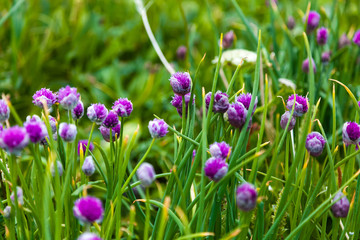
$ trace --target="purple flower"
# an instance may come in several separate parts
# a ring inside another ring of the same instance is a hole
[[[23,191],[21,187],[17,186],[16,189],[17,199],[19,204],[22,205],[24,204],[23,193]],[[13,191],[10,197],[10,198],[14,205],[15,203],[15,194]]]
[[[60,177],[63,175],[63,166],[61,162],[62,161],[56,161],[57,169],[58,173]],[[54,165],[56,164],[52,163],[50,169],[51,174],[54,178],[56,174],[56,172],[55,172],[56,170]]]
[[[225,160],[221,158],[211,157],[206,161],[204,169],[205,174],[209,179],[214,181],[216,182],[218,181],[226,175],[228,171],[228,165],[225,161]]]
[[[213,112],[216,113],[225,113],[229,107],[229,103],[228,96],[226,93],[222,93],[221,91],[217,91],[214,96],[213,108]],[[206,94],[205,98],[206,108],[208,109],[210,104],[211,98],[212,93],[210,92]]]
[[[280,124],[281,128],[284,129],[285,129],[287,124],[289,121],[291,114],[291,112],[290,111],[286,111],[281,117]],[[296,120],[294,116],[295,112],[294,113],[291,119],[288,127],[288,131],[291,131],[294,127],[296,123]]]
[[[236,194],[236,202],[239,209],[243,211],[249,211],[253,210],[256,206],[257,198],[257,192],[255,187],[251,184],[247,183],[244,183],[238,187]]]
[[[168,132],[168,126],[164,120],[162,119],[155,119],[157,118],[153,119],[155,120],[149,121],[148,128],[152,138],[160,138],[165,136]]]
[[[26,147],[29,143],[29,136],[25,128],[17,126],[12,126],[14,127],[7,128],[3,130],[0,134],[0,147],[5,149],[6,150],[10,153],[12,153],[16,155],[18,155],[22,149]]]
[[[330,51],[326,51],[322,53],[321,58],[321,62],[325,64],[326,64],[330,61],[331,53]]]
[[[102,125],[107,128],[112,128],[116,126],[117,124],[118,126],[119,118],[118,120],[118,115],[113,111],[109,111],[108,115],[107,116],[103,122]]]
[[[315,11],[310,11],[307,19],[307,31],[310,32],[311,32],[317,28],[320,20],[320,14]],[[303,20],[304,20],[304,23],[306,20],[306,15]]]
[[[338,48],[340,49],[351,44],[351,41],[350,40],[345,33],[344,34],[343,33],[339,39],[338,44]]]
[[[57,120],[53,117],[49,115],[49,121],[52,132],[52,133],[56,133],[57,127]]]
[[[238,96],[237,96],[235,101],[243,104],[246,109],[247,110],[249,111],[250,104],[252,99],[252,95],[251,93],[247,93],[245,94],[241,94]],[[253,115],[257,106],[258,102],[258,98],[256,96],[253,109],[252,114]]]
[[[353,39],[352,40],[354,43],[360,47],[360,30],[357,30],[354,35]]]
[[[241,129],[245,123],[248,110],[247,112],[247,110],[243,104],[239,102],[235,102],[231,104],[230,105],[228,111],[227,109],[228,120],[229,122],[233,127]]]
[[[59,134],[62,139],[67,142],[71,142],[75,140],[77,133],[77,129],[75,125],[73,124],[68,124],[64,122],[61,122],[59,128]]]
[[[4,128],[2,124],[0,122],[0,134],[2,132]]]
[[[4,218],[9,219],[10,219],[11,213],[11,206],[6,206],[3,211],[3,214]]]
[[[105,141],[110,142],[110,129],[103,126],[100,126],[99,129]],[[119,120],[119,124],[113,128],[112,129],[112,140],[113,142],[119,138],[120,135],[121,125]]]
[[[112,110],[116,112],[119,117],[129,117],[131,113],[133,110],[133,105],[131,101],[126,98],[119,98],[118,100],[114,102],[112,109]]]
[[[225,34],[223,38],[223,45],[224,49],[230,48],[233,44],[234,39],[235,35],[233,31],[231,30]]]
[[[80,99],[78,103],[71,111],[72,117],[74,120],[78,120],[82,118],[84,113],[84,106],[81,100]]]
[[[192,83],[190,75],[188,72],[176,72],[171,76],[169,80],[175,94],[177,94],[183,96],[189,93],[191,89]]]
[[[179,46],[176,52],[176,55],[179,60],[185,60],[186,55],[187,51],[187,48],[184,46]]]
[[[336,218],[342,218],[347,217],[350,205],[349,201],[345,195],[341,192],[338,192],[332,200],[332,202],[336,202],[331,206],[331,210],[333,214]],[[341,200],[338,200],[339,199]]]
[[[295,20],[293,16],[289,16],[287,20],[287,26],[289,30],[293,30],[295,26],[296,25]]]
[[[325,45],[327,43],[328,37],[328,30],[324,27],[322,27],[317,30],[317,43],[320,45]]]
[[[86,150],[86,149],[88,141],[89,140],[85,140],[85,139],[83,140],[79,140],[78,143],[78,155],[80,155],[80,149],[82,148],[84,155]],[[92,142],[90,142],[89,151],[93,151],[94,150],[94,146]]]
[[[104,121],[108,114],[108,111],[104,105],[99,103],[95,103],[97,104],[90,104],[92,105],[87,108],[87,115],[90,120],[90,121],[94,122],[99,125]]]
[[[182,96],[175,94],[171,102],[171,103],[177,110],[177,111],[182,118]],[[190,99],[191,93],[189,93],[184,96],[185,100],[186,110],[186,115],[188,110],[188,105],[190,101]],[[193,103],[194,104],[195,102],[195,96],[194,94]]]
[[[96,169],[95,168],[95,164],[93,159],[92,156],[87,156],[89,157],[86,157],[82,166],[82,170],[83,172],[86,176],[90,176],[93,175]]]
[[[9,119],[10,115],[10,111],[9,107],[4,100],[0,99],[0,123],[3,122],[4,122]]]
[[[196,154],[196,150],[194,149],[192,154],[192,158],[195,158]]]
[[[103,206],[101,200],[95,197],[87,196],[79,199],[75,201],[73,209],[73,213],[76,218],[82,223],[87,223],[98,222],[102,221],[104,212]]]
[[[59,89],[58,94],[58,99],[59,103],[64,109],[69,110],[73,109],[78,103],[80,96],[80,94],[78,93],[76,88],[71,88],[71,87],[67,85],[66,87]]]
[[[99,236],[93,233],[87,232],[86,232],[82,234],[76,239],[79,240],[102,240]]]
[[[311,133],[307,135],[305,148],[309,151],[310,155],[316,157],[321,155],[325,146],[326,141],[325,140],[323,136],[318,132],[311,132]]]
[[[47,129],[45,123],[36,115],[31,116],[33,117],[28,116],[26,121],[24,124],[24,126],[29,136],[31,142],[36,143],[38,143],[42,140],[47,136],[48,136]]]
[[[302,71],[305,73],[309,73],[309,67],[310,69],[309,63],[309,59],[307,58],[303,61],[302,66]],[[316,66],[313,58],[312,61],[312,65],[314,74],[316,71]]]
[[[49,89],[43,88],[39,90],[33,95],[33,104],[41,108],[43,108],[43,104],[42,101],[45,101],[47,105],[48,108],[51,109],[53,104],[55,104],[57,99],[56,98],[56,94],[55,94]]]
[[[209,146],[209,151],[212,156],[213,157],[218,158],[225,159],[229,157],[231,152],[231,148],[227,143],[223,141],[224,142],[217,143],[219,142],[215,142]]]
[[[342,131],[343,142],[347,145],[351,145],[352,144],[356,145],[359,144],[360,140],[360,125],[355,122],[348,122],[344,123]]]
[[[308,109],[307,97],[299,96],[301,95],[296,94],[296,98],[295,107],[294,111],[293,116],[298,117],[300,117],[309,110]],[[294,104],[294,95],[290,95],[287,101],[287,103],[286,107],[287,107],[289,111],[291,111]]]
[[[141,184],[145,187],[146,187],[150,186],[155,179],[155,171],[153,167],[150,163],[145,162],[141,164],[136,173],[137,175],[137,176],[141,182]]]

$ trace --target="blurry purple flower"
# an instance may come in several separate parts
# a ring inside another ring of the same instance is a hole
[[[360,30],[356,31],[352,40],[354,43],[360,47]]]
[[[102,125],[107,128],[111,128],[115,127],[118,123],[119,122],[118,115],[113,111],[109,111],[108,115],[107,116],[103,122]]]
[[[235,101],[243,104],[246,109],[247,110],[249,111],[250,104],[252,99],[252,95],[253,94],[249,93],[244,94],[246,93],[242,94],[239,94],[241,95],[237,96]],[[253,109],[252,114],[253,115],[256,109],[258,103],[258,99],[256,96]]]
[[[296,94],[296,98],[295,107],[294,111],[293,116],[298,117],[300,117],[309,110],[308,109],[307,97],[299,96],[301,95]],[[289,111],[291,111],[294,104],[294,95],[290,95],[287,101],[286,107],[287,107]]]
[[[10,207],[9,205],[5,207],[3,211],[3,214],[4,218],[9,219],[10,219],[11,213],[11,205]]]
[[[116,112],[119,117],[129,117],[131,113],[133,110],[133,105],[131,101],[126,98],[119,98],[118,100],[114,102],[112,109],[112,110]]]
[[[110,129],[103,126],[100,126],[99,129],[105,141],[110,142]],[[120,135],[121,125],[119,120],[119,124],[112,128],[112,139],[113,143],[116,139],[118,139]]]
[[[321,62],[325,64],[326,64],[330,61],[331,53],[330,51],[326,51],[322,53],[321,58]]]
[[[191,88],[192,84],[191,78],[189,73],[187,72],[176,72],[171,76],[169,80],[175,94],[181,95],[182,96],[186,94],[190,93]]]
[[[211,180],[215,181],[216,182],[218,181],[226,175],[228,171],[228,165],[225,160],[221,158],[211,157],[205,163],[204,171],[206,176]]]
[[[90,121],[94,122],[99,125],[104,121],[108,114],[108,111],[104,105],[99,103],[95,103],[97,104],[90,104],[92,105],[87,108],[87,115]]]
[[[229,107],[229,103],[228,96],[227,94],[220,91],[217,91],[214,96],[213,108],[213,112],[216,113],[225,113]],[[205,98],[206,108],[208,109],[210,104],[211,98],[212,93],[210,92],[206,94]]]
[[[192,154],[192,158],[195,158],[196,154],[196,150],[194,149]]]
[[[71,111],[72,117],[74,120],[78,120],[82,118],[84,113],[84,106],[81,100],[80,99],[78,103]]]
[[[339,39],[338,44],[338,48],[340,49],[351,44],[351,41],[350,40],[345,33],[344,34],[343,33]]]
[[[249,211],[253,210],[256,206],[257,198],[257,192],[255,187],[251,184],[247,183],[244,183],[237,188],[236,197],[236,202],[239,209],[243,211]]]
[[[146,187],[150,186],[155,179],[155,171],[153,167],[150,163],[145,162],[141,164],[136,173],[137,175],[137,176],[141,182],[141,184],[145,187]]]
[[[176,57],[177,55],[178,60],[185,60],[187,51],[187,48],[184,46],[179,46],[176,52]]]
[[[217,143],[219,142],[215,142],[209,146],[209,151],[212,156],[213,157],[218,158],[225,159],[229,157],[231,152],[231,148],[227,143],[223,141],[224,142]]]
[[[60,177],[63,175],[63,166],[61,162],[62,161],[56,161],[57,169],[58,173]],[[55,172],[56,170],[54,166],[56,164],[52,163],[50,169],[51,174],[54,178],[56,174],[56,172]]]
[[[291,114],[291,112],[290,111],[287,111],[281,116],[280,125],[283,130],[284,128],[285,130],[286,126],[289,121]],[[296,120],[294,116],[295,115],[295,111],[291,119],[288,127],[288,131],[291,131],[294,127],[296,123]]]
[[[239,102],[235,102],[231,104],[230,105],[228,111],[227,109],[228,120],[229,122],[233,127],[241,129],[245,123],[248,110],[247,112],[247,110],[243,104]]]
[[[324,45],[327,43],[329,32],[328,34],[328,29],[324,28],[326,27],[322,27],[317,30],[317,43],[320,45]]]
[[[4,100],[0,99],[0,123],[3,122],[4,122],[9,119],[10,115],[10,111],[9,107]]]
[[[352,144],[356,145],[360,143],[360,125],[355,122],[347,122],[345,123],[344,123],[342,131],[343,142],[347,145],[351,145]]]
[[[177,110],[177,111],[182,118],[182,96],[175,94],[172,99],[171,103]],[[188,110],[188,105],[190,101],[190,97],[191,93],[189,93],[184,96],[185,100],[186,110],[186,115]],[[194,94],[193,101],[193,105],[195,102],[195,96]]]
[[[62,139],[67,142],[71,142],[75,140],[77,133],[77,129],[75,125],[73,124],[68,124],[64,122],[61,122],[59,126],[59,134]]]
[[[76,239],[79,240],[102,240],[99,236],[93,233],[89,232],[86,232],[82,234]]]
[[[320,18],[320,14],[315,11],[310,11],[308,16],[307,23],[307,32],[311,32],[317,28],[319,24]],[[303,20],[305,23],[306,19],[306,15]]]
[[[31,142],[35,143],[39,143],[42,140],[48,135],[45,123],[36,115],[31,116],[33,117],[28,116],[25,123],[24,122],[24,126],[29,136]]]
[[[0,134],[2,132],[4,128],[2,124],[0,122]]]
[[[302,71],[305,73],[309,73],[309,67],[310,69],[309,63],[309,59],[307,58],[303,61],[302,66]],[[314,74],[316,71],[316,66],[313,58],[312,61],[312,65]]]
[[[0,147],[3,148],[10,153],[17,155],[21,152],[22,149],[26,147],[29,143],[29,136],[25,128],[17,126],[12,126],[14,127],[7,128],[3,130],[0,134]]]
[[[77,199],[74,204],[73,211],[74,216],[82,223],[102,222],[104,211],[103,206],[101,200],[95,197],[87,196]]]
[[[51,106],[56,103],[57,99],[56,94],[55,94],[49,89],[43,88],[39,90],[33,95],[33,104],[41,108],[43,108],[43,104],[42,101],[45,101],[49,110],[53,107]]]
[[[66,87],[59,89],[57,97],[58,97],[59,104],[64,108],[64,109],[69,110],[73,109],[78,103],[80,96],[80,94],[78,93],[76,88],[71,88],[70,86],[66,86]]]
[[[89,140],[85,140],[86,139],[82,140],[79,140],[78,143],[78,155],[80,155],[80,149],[82,148],[84,154],[85,154],[88,141]],[[89,151],[93,151],[94,149],[94,144],[91,142],[90,141]]]
[[[148,128],[152,138],[160,138],[165,136],[168,132],[168,126],[164,120],[163,119],[159,119],[155,118],[154,120],[150,121],[149,120]]]
[[[233,30],[228,31],[230,32],[225,33],[224,37],[223,38],[223,45],[224,49],[226,49],[230,48],[233,44],[234,39],[235,35],[233,31]]]
[[[57,120],[53,117],[49,115],[49,121],[52,132],[52,133],[56,133],[57,127]]]
[[[24,204],[23,193],[23,191],[21,187],[17,186],[16,189],[17,199],[19,204],[22,205]],[[10,198],[14,205],[15,203],[15,192],[13,191],[10,197]]]
[[[82,170],[83,172],[86,176],[90,176],[93,175],[96,169],[95,168],[95,164],[93,159],[92,156],[87,156],[84,161],[82,166]]]
[[[305,148],[309,151],[310,155],[316,157],[321,155],[325,146],[326,141],[325,140],[323,136],[318,132],[311,132],[311,133],[307,135]]]
[[[287,20],[287,26],[289,30],[293,30],[295,26],[296,25],[295,20],[293,16],[289,16]]]
[[[338,218],[342,218],[347,217],[350,205],[349,201],[345,195],[341,192],[338,192],[332,200],[332,202],[336,202],[331,206],[331,210],[334,216]],[[341,200],[338,200],[339,199]]]

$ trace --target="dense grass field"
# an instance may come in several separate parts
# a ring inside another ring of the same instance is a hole
[[[360,142],[360,0],[239,1],[187,0],[170,1],[116,0],[6,0],[0,2],[0,239],[283,239],[360,239],[360,160],[358,147]]]

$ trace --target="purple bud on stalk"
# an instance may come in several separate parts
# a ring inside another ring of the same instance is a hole
[[[332,200],[332,202],[336,202],[331,206],[331,210],[333,214],[336,218],[343,218],[347,217],[350,205],[349,201],[345,195],[341,192],[338,192]],[[339,199],[341,200],[338,200]]]
[[[63,175],[63,166],[61,162],[62,161],[56,161],[57,169],[58,173],[60,177]],[[56,170],[54,165],[56,164],[52,163],[50,169],[51,174],[54,178],[56,174],[56,172],[55,172]]]
[[[177,110],[177,111],[182,118],[182,96],[175,94],[171,102],[171,103]],[[189,93],[184,96],[185,100],[186,109],[186,113],[187,115],[188,107],[190,100],[191,93]],[[193,105],[195,102],[195,96],[194,94],[193,101]]]
[[[84,113],[84,106],[81,100],[80,99],[78,103],[71,111],[72,117],[74,120],[78,120],[82,118]]]
[[[86,232],[82,234],[76,239],[79,240],[102,240],[102,238],[101,238],[97,235],[93,233],[89,232]]]
[[[290,111],[286,111],[281,117],[280,124],[281,128],[284,129],[285,129],[287,124],[289,121],[291,114],[291,112]],[[296,118],[295,120],[294,113],[291,119],[288,127],[288,131],[290,131],[294,128],[296,123]]]
[[[95,197],[87,196],[77,199],[74,204],[73,211],[74,216],[82,223],[86,223],[101,222],[103,218],[104,210],[101,200]]]
[[[249,211],[253,210],[256,206],[257,198],[257,192],[255,187],[251,184],[247,183],[244,183],[237,188],[236,197],[236,202],[239,209],[243,211]]]
[[[350,144],[358,145],[360,141],[360,125],[355,122],[347,122],[345,123],[344,123],[342,131],[343,142],[347,145],[352,145]]]
[[[231,152],[231,148],[227,143],[223,141],[224,142],[215,142],[209,146],[209,151],[212,156],[213,157],[218,158],[225,159],[229,157]]]
[[[18,155],[29,143],[29,136],[25,128],[17,126],[12,126],[14,127],[7,128],[3,130],[0,134],[0,147],[12,154]]]
[[[295,20],[293,16],[289,16],[287,20],[287,26],[289,30],[293,30],[295,26],[296,25]]]
[[[187,72],[176,72],[171,76],[169,80],[175,94],[177,94],[183,96],[186,94],[190,93],[192,84],[191,78],[189,73]]]
[[[301,95],[296,94],[296,98],[295,107],[294,111],[293,116],[298,117],[300,117],[309,110],[308,109],[307,97],[299,96]],[[287,101],[286,107],[287,107],[289,111],[291,111],[294,104],[294,95],[290,95]]]
[[[235,35],[233,31],[234,30],[231,30],[226,33],[225,34],[223,38],[223,43],[222,41],[224,49],[226,49],[230,48],[233,44],[234,39]]]
[[[245,94],[241,94],[238,96],[237,96],[235,101],[243,104],[247,111],[249,111],[250,104],[252,99],[252,95],[251,93],[247,93]],[[252,114],[253,115],[256,109],[258,103],[258,99],[256,96],[253,109]]]
[[[325,45],[327,43],[328,37],[329,34],[327,29],[324,27],[322,27],[317,30],[317,43],[320,45]]]
[[[338,48],[340,49],[347,46],[351,44],[351,41],[350,40],[345,33],[341,35],[338,42]]]
[[[45,101],[48,108],[49,109],[51,109],[53,104],[55,104],[57,100],[57,96],[49,89],[43,88],[39,90],[33,95],[33,104],[41,108],[43,108],[43,101]]]
[[[325,146],[326,141],[325,140],[323,136],[318,132],[311,132],[311,133],[307,135],[305,148],[309,151],[310,155],[316,157],[321,155]]]
[[[311,32],[317,28],[319,24],[320,18],[320,14],[315,11],[310,11],[307,19],[307,32]],[[304,20],[304,23],[306,20],[306,15],[303,20]]]
[[[329,63],[331,55],[331,52],[329,51],[325,51],[327,52],[323,52],[321,56],[321,61],[324,65],[325,64]]]
[[[3,211],[3,214],[4,218],[9,219],[10,219],[11,213],[11,206],[6,206]]]
[[[103,126],[100,126],[99,129],[105,141],[110,142],[110,129]],[[121,125],[119,120],[119,124],[112,128],[112,141],[114,141],[119,138],[120,135]]]
[[[73,124],[68,124],[64,122],[61,122],[59,128],[59,134],[62,139],[67,142],[71,142],[74,141],[77,134],[77,129],[75,125]]]
[[[28,116],[25,123],[24,122],[24,126],[29,136],[31,142],[35,143],[39,143],[42,140],[47,136],[48,136],[47,129],[45,123],[36,115],[31,116],[33,117]]]
[[[206,176],[211,180],[215,181],[216,182],[218,181],[226,175],[228,171],[228,165],[225,160],[221,158],[211,157],[205,163],[204,171]]]
[[[86,150],[86,149],[88,141],[89,140],[85,140],[85,139],[83,140],[79,140],[78,143],[78,155],[80,155],[80,149],[82,148],[84,155]],[[91,142],[90,141],[89,151],[93,151],[94,149],[94,144]]]
[[[109,111],[109,112],[107,116],[103,122],[102,125],[107,128],[112,128],[116,126],[116,124],[117,126],[119,122],[118,115],[113,111]]]
[[[239,102],[235,102],[231,104],[230,104],[229,108],[227,111],[228,120],[229,122],[233,127],[241,129],[245,123],[248,110],[247,112],[247,110],[243,104]]]
[[[78,93],[76,88],[71,88],[70,86],[66,86],[66,87],[59,89],[57,96],[58,98],[59,103],[64,109],[69,110],[73,109],[78,103],[80,96],[80,94]]]
[[[82,166],[82,170],[83,172],[86,176],[90,176],[94,174],[95,170],[96,170],[94,161],[92,157],[93,156],[89,156],[87,157],[86,157]]]
[[[19,204],[22,205],[24,204],[23,193],[23,191],[21,187],[17,186],[16,188],[17,198]],[[13,191],[10,197],[10,198],[13,203],[14,205],[15,203],[15,197],[14,193],[16,192]]]
[[[228,110],[229,106],[228,94],[227,96],[227,94],[220,91],[217,91],[214,96],[213,108],[213,112],[216,113],[224,113]],[[206,94],[205,98],[206,108],[208,109],[210,104],[211,98],[212,93],[210,92]]]
[[[97,104],[90,104],[92,105],[87,108],[87,115],[90,121],[94,122],[99,125],[104,121],[108,114],[108,111],[104,105],[99,103],[95,103]]]
[[[357,30],[354,35],[353,39],[352,40],[354,43],[360,47],[360,30]]]
[[[177,55],[178,60],[185,60],[187,51],[187,48],[184,46],[179,46],[176,52],[176,57]]]
[[[49,122],[51,127],[52,133],[56,133],[57,127],[57,120],[53,117],[49,115]]]
[[[155,118],[154,120],[150,121],[149,122],[148,127],[150,134],[152,138],[160,138],[165,136],[168,132],[168,126],[164,120],[163,119],[159,119]]]
[[[10,115],[10,111],[9,107],[4,100],[0,99],[0,123],[4,122],[9,119]]]
[[[150,186],[155,179],[155,171],[153,167],[150,163],[145,162],[141,164],[136,173],[137,175],[137,176],[141,182],[141,184],[145,187],[146,187]]]
[[[116,112],[119,117],[129,117],[131,113],[133,110],[133,105],[131,101],[126,98],[119,98],[118,100],[114,102],[112,109],[112,110]]]
[[[302,66],[302,70],[303,72],[308,74],[309,72],[310,65],[309,63],[309,59],[307,58],[303,61]],[[314,74],[316,71],[316,66],[313,58],[312,61],[312,65]]]

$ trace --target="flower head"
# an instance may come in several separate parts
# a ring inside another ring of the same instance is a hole
[[[21,152],[22,149],[26,147],[29,143],[29,136],[25,128],[17,126],[12,126],[14,127],[7,128],[0,132],[0,147],[6,150],[10,153],[17,155]]]
[[[9,219],[10,219],[11,213],[11,205],[10,207],[9,205],[5,207],[3,211],[3,214],[4,218]]]
[[[311,32],[317,28],[319,24],[320,18],[320,14],[315,11],[310,11],[307,19],[307,31],[310,32]],[[306,15],[304,18],[304,23],[306,20]]]
[[[192,84],[191,78],[189,73],[187,72],[176,72],[171,76],[169,80],[175,94],[177,94],[183,96],[188,93],[190,93],[191,88]]]
[[[179,60],[185,60],[187,51],[187,48],[184,46],[179,46],[176,52],[176,55]]]
[[[153,118],[155,119],[151,121],[149,121],[148,127],[150,134],[152,138],[160,138],[165,136],[168,132],[168,126],[164,120],[162,119]]]
[[[70,124],[63,122],[61,122],[59,128],[59,134],[62,139],[67,142],[71,142],[74,141],[77,134],[77,129],[75,125],[74,124]]]
[[[48,108],[51,109],[53,104],[55,104],[57,100],[56,94],[55,94],[49,89],[43,88],[39,90],[33,95],[33,104],[41,108],[43,108],[43,101],[45,101]]]
[[[302,65],[302,69],[304,73],[309,73],[310,64],[309,63],[309,59],[307,58],[303,61]],[[315,74],[316,70],[316,66],[313,58],[312,61],[311,61],[312,63],[313,71]]]
[[[330,51],[326,51],[322,53],[321,58],[321,62],[325,64],[326,64],[330,61],[331,53]]]
[[[254,209],[256,205],[257,199],[257,192],[255,187],[251,184],[247,183],[244,183],[237,188],[236,197],[236,202],[239,209],[243,211],[250,211]]]
[[[100,126],[99,129],[105,141],[110,142],[110,129],[103,126]],[[119,120],[119,124],[112,128],[112,141],[114,141],[119,138],[120,135],[121,125]]]
[[[287,26],[289,30],[293,30],[295,26],[296,25],[295,20],[293,16],[289,16],[287,20]]]
[[[89,140],[85,140],[85,139],[83,140],[79,140],[78,143],[78,155],[80,155],[80,149],[82,148],[84,155],[86,150],[86,149],[88,141]],[[89,151],[93,151],[94,149],[94,145],[91,141],[89,147]]]
[[[141,182],[141,184],[145,187],[146,187],[150,186],[155,179],[155,171],[153,167],[150,163],[145,162],[141,164],[136,173],[137,175],[137,176]]]
[[[290,111],[286,111],[281,117],[280,124],[281,128],[284,129],[285,129],[287,124],[289,121],[291,114],[291,112]],[[296,121],[295,116],[294,118],[294,113],[291,119],[288,127],[288,131],[290,131],[294,128]]]
[[[226,175],[228,171],[228,165],[224,159],[215,157],[210,157],[205,163],[204,171],[206,176],[211,180],[215,181],[216,182],[218,181]]]
[[[4,100],[0,99],[0,123],[3,122],[4,122],[9,119],[10,115],[10,111],[9,107]]]
[[[96,169],[95,168],[95,164],[93,159],[92,156],[87,156],[89,157],[86,157],[82,166],[82,170],[83,172],[86,176],[90,176],[93,175]]]
[[[236,97],[236,102],[242,103],[246,109],[247,110],[249,111],[250,104],[252,99],[252,95],[251,93],[247,93],[245,94],[240,94],[240,95]],[[258,99],[256,96],[253,109],[252,114],[254,114],[256,108],[258,103]]]
[[[23,191],[21,187],[17,186],[16,188],[17,200],[20,205],[23,205],[24,203],[23,195]],[[11,196],[10,197],[11,201],[15,204],[15,192],[12,192]]]
[[[225,113],[229,107],[229,103],[228,96],[227,94],[220,91],[217,91],[214,96],[213,108],[213,112],[216,113]],[[206,94],[205,98],[206,108],[208,109],[210,104],[212,93],[210,92]]]
[[[73,211],[74,216],[82,223],[87,223],[98,222],[102,221],[104,212],[103,206],[101,200],[95,197],[89,196],[88,196],[77,199],[74,204]]]
[[[331,206],[331,210],[335,217],[340,218],[342,218],[347,217],[350,205],[349,201],[345,195],[341,192],[338,192],[332,200],[332,202],[336,202]],[[339,199],[341,200],[338,200]]]
[[[227,143],[223,141],[224,142],[215,142],[209,146],[209,150],[212,157],[218,158],[225,159],[229,157],[231,152],[231,148]]]
[[[48,134],[47,129],[45,123],[36,115],[31,116],[33,117],[28,116],[26,121],[24,124],[24,126],[29,136],[31,142],[36,143],[38,143],[45,138]]]
[[[102,240],[99,236],[93,233],[89,232],[86,232],[82,234],[76,239],[79,240]]]
[[[301,95],[296,94],[296,99],[294,111],[293,116],[298,117],[300,117],[309,110],[308,109],[307,97],[299,96]],[[289,111],[291,111],[294,104],[294,100],[295,96],[294,95],[290,95],[287,101],[286,107],[287,107]]]
[[[109,111],[109,112],[107,116],[103,122],[102,125],[107,128],[112,128],[116,126],[116,124],[117,126],[119,122],[118,115],[113,111]]]
[[[99,103],[95,103],[97,104],[90,104],[92,105],[87,108],[87,115],[90,121],[94,122],[99,125],[104,121],[108,114],[108,111],[104,105]]]
[[[116,112],[119,117],[129,117],[131,113],[133,110],[133,105],[131,101],[126,98],[119,98],[118,100],[114,102],[112,109],[112,110]]]
[[[227,109],[228,120],[229,122],[233,127],[241,129],[245,123],[248,110],[247,112],[247,110],[243,104],[239,102],[235,102],[231,104],[230,105],[228,111]]]
[[[78,103],[80,96],[80,94],[78,93],[76,88],[72,88],[69,86],[67,86],[60,89],[59,90],[57,95],[59,103],[64,109],[69,110],[73,109]]]
[[[57,127],[57,120],[53,117],[49,115],[49,121],[52,132],[52,133],[56,133]]]
[[[353,39],[352,40],[354,43],[360,47],[360,30],[357,30],[354,35]]]
[[[311,133],[307,135],[305,148],[309,151],[310,155],[316,157],[321,155],[325,146],[326,141],[325,140],[323,136],[318,132],[311,132]]]
[[[352,144],[356,145],[360,143],[360,125],[355,122],[347,122],[343,124],[342,134],[343,140],[346,145],[350,145]]]
[[[61,162],[62,161],[56,161],[56,163],[58,174],[61,177],[63,174],[63,166]],[[54,178],[56,174],[56,172],[55,172],[56,170],[54,165],[56,164],[52,163],[50,169],[51,174]]]
[[[182,96],[175,94],[172,99],[171,103],[177,110],[177,111],[182,118]],[[184,95],[186,108],[186,114],[187,114],[189,102],[190,102],[191,93],[187,93],[189,94]],[[193,105],[195,102],[195,96],[194,94],[193,101]]]
[[[324,45],[327,43],[329,32],[328,34],[328,29],[324,28],[326,27],[322,27],[317,30],[317,43],[320,45]]]
[[[223,43],[222,41],[224,49],[230,48],[233,44],[234,39],[235,35],[233,31],[234,30],[231,30],[226,33],[225,34],[223,38]]]
[[[351,41],[350,40],[344,32],[340,37],[338,43],[338,48],[340,49],[351,44]]]
[[[80,100],[79,100],[77,105],[71,110],[72,117],[74,120],[78,120],[82,118],[84,113],[84,106],[82,101]]]

